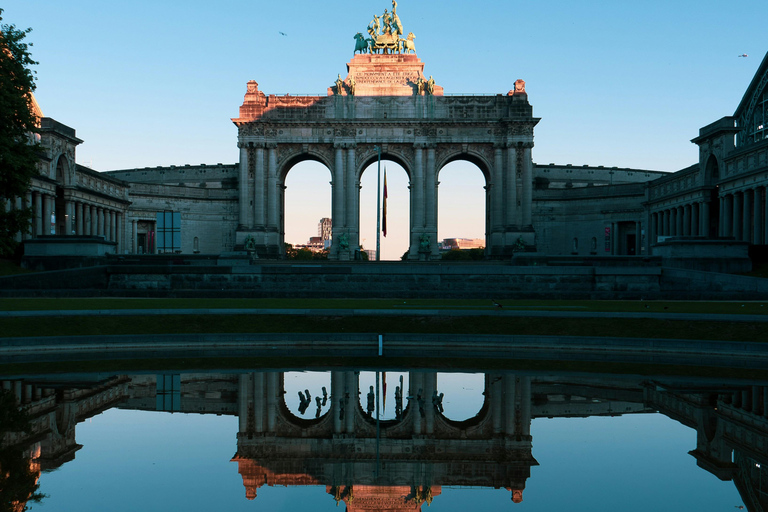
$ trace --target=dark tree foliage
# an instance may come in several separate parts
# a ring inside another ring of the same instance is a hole
[[[37,173],[37,166],[39,146],[34,139],[34,134],[38,132],[37,119],[32,110],[32,93],[35,88],[35,76],[30,67],[38,63],[32,60],[29,50],[30,44],[23,42],[31,29],[21,30],[12,25],[2,23],[2,9],[0,9],[0,256],[13,254],[16,244],[13,236],[20,231],[25,232],[29,230],[31,212],[29,208],[5,210],[9,200],[15,206],[17,197],[24,197],[29,187],[31,178]]]

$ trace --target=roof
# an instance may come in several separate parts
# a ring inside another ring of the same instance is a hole
[[[760,94],[761,90],[768,81],[768,52],[767,52],[761,63],[750,84],[746,90],[744,95],[734,114],[734,117],[739,118],[749,106],[753,97]]]

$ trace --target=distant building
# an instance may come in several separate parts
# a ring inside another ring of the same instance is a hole
[[[446,251],[457,249],[466,249],[485,248],[485,239],[453,238],[445,238],[441,243],[441,250]]]
[[[318,236],[324,241],[330,241],[332,238],[332,218],[321,218],[318,225]]]

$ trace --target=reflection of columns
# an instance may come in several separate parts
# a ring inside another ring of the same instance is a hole
[[[410,389],[408,395],[414,397],[409,403],[409,405],[412,409],[411,414],[413,418],[413,435],[421,435],[423,432],[423,422],[419,407],[418,398],[419,391],[421,391],[421,396],[425,403],[424,407],[426,408],[426,401],[431,398],[424,397],[424,392],[423,373],[411,371],[409,374],[409,383]]]
[[[267,432],[274,433],[276,429],[277,417],[277,407],[278,401],[283,396],[279,389],[279,372],[269,372],[266,374],[267,392],[267,399],[266,403],[267,407]]]
[[[264,150],[263,145],[259,145],[255,151],[255,160],[254,199],[254,225],[263,228],[265,224],[265,210],[266,206],[265,199],[265,194],[266,190],[265,179]]]
[[[491,401],[492,426],[494,435],[502,433],[503,392],[502,383],[502,376],[498,374],[486,374],[485,382],[486,384],[486,391],[490,393]]]
[[[238,378],[238,418],[239,422],[238,433],[247,433],[249,409],[248,404],[255,402],[255,397],[250,396],[249,390],[251,374],[240,374]]]
[[[240,155],[238,179],[239,179],[239,225],[245,227],[248,225],[248,206],[249,202],[248,197],[248,150],[245,143],[239,143]]]
[[[265,398],[267,398],[266,381],[266,376],[264,372],[255,372],[253,375],[254,383],[253,381],[254,411],[254,428],[256,433],[263,433],[265,430],[264,413],[267,406]]]
[[[753,223],[752,242],[755,244],[759,244],[763,243],[762,236],[763,229],[762,202],[762,196],[760,187],[753,189],[753,206],[752,217]]]
[[[529,376],[524,376],[519,378],[520,386],[520,407],[521,411],[519,420],[521,427],[521,434],[524,436],[530,436],[530,427],[532,418],[531,409],[532,396],[531,395],[531,382]]]
[[[354,422],[356,413],[355,412],[359,405],[358,375],[353,371],[345,372],[346,387],[344,395],[346,400],[345,415],[345,430],[347,434],[354,434],[355,432]]]
[[[741,239],[744,241],[751,242],[752,226],[751,220],[752,210],[752,190],[746,190],[743,192],[742,217],[742,222]]]
[[[433,396],[437,388],[437,372],[426,372],[424,375],[424,379],[423,383],[424,387],[425,413],[425,434],[430,435],[434,433],[435,419],[435,407],[432,401]]]
[[[342,433],[342,421],[341,412],[343,409],[345,416],[348,412],[347,404],[344,401],[344,382],[343,378],[344,372],[338,371],[331,371],[331,403],[330,414],[332,415],[334,432],[336,434]]]
[[[524,147],[523,154],[522,192],[523,196],[522,203],[522,222],[523,226],[530,226],[532,222],[532,162],[531,151],[532,143]]]
[[[505,414],[504,421],[504,433],[507,435],[515,435],[515,408],[516,404],[515,389],[515,376],[512,374],[506,374],[503,376],[504,388],[504,397],[503,401]]]
[[[764,205],[763,222],[763,243],[768,245],[768,187],[763,187],[763,201]],[[768,415],[768,408],[766,408],[766,412]],[[765,395],[768,397],[768,394]]]

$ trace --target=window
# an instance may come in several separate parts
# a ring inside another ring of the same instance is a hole
[[[180,219],[180,212],[165,211],[156,213],[157,223],[157,249],[158,253],[168,253],[181,252]]]

